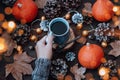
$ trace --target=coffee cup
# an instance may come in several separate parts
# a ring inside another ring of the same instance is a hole
[[[66,43],[69,38],[70,30],[69,23],[67,22],[68,21],[63,18],[55,18],[51,20],[49,24],[49,32],[52,33],[53,37],[54,35],[54,42],[58,44],[62,44]]]

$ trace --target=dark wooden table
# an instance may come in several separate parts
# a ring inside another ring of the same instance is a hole
[[[79,50],[79,49],[84,45],[76,42],[75,42],[73,46],[69,49],[61,52],[62,53],[54,53],[53,59],[60,58],[64,59],[66,62],[65,56],[67,52],[71,52],[71,51],[75,53],[76,54],[76,58],[75,60],[71,62],[67,62],[68,67],[69,66],[67,74],[70,74],[71,75],[70,71],[69,73],[69,68],[76,64],[77,62],[78,64],[77,54]],[[14,80],[14,79],[11,74],[5,79],[5,65],[7,64],[5,60],[3,59],[4,60],[0,61],[0,80]],[[29,42],[28,42],[24,48],[25,51],[27,51],[28,55],[35,57],[36,57],[35,50],[31,50],[27,47],[29,47],[29,45],[34,45],[33,43]],[[104,48],[105,56],[107,59],[114,59],[118,61],[120,61],[120,57],[114,58],[116,57],[106,55],[111,49],[111,47],[109,46],[106,48]],[[96,80],[100,80],[100,78],[98,74],[98,69],[95,69],[91,70],[87,69],[87,73],[88,72],[92,73],[95,79]],[[81,7],[82,9],[85,2],[89,2],[93,3],[97,0],[82,0],[82,3],[80,5],[79,12],[81,12]],[[74,24],[71,24],[71,26],[75,34],[75,36],[79,35],[80,32],[77,30],[76,29]],[[0,13],[4,13],[4,9],[6,6],[2,4],[1,3],[0,1]],[[23,78],[23,80],[32,80],[31,77],[31,75],[24,75]],[[5,19],[6,18],[8,20],[15,20],[13,16],[11,15],[6,15]],[[43,14],[42,10],[39,10],[39,11],[38,15],[36,19],[41,17]],[[99,45],[101,44],[96,41],[93,41],[88,39],[87,41],[91,43],[94,43]],[[89,25],[84,24],[84,26],[83,24],[84,28],[87,28],[85,29],[89,28]],[[94,21],[93,22],[93,26],[97,24],[98,23],[100,22]],[[34,60],[31,64],[33,68],[35,67],[34,64]],[[50,80],[56,80],[50,76],[49,79]],[[46,34],[44,33],[39,36],[41,37],[45,35]],[[80,63],[79,66],[81,66]],[[63,13],[64,15],[64,10]]]

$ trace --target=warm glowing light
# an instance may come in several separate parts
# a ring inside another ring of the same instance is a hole
[[[107,62],[106,58],[103,57],[101,60],[101,63],[106,63]]]
[[[43,16],[42,15],[41,20],[45,20],[46,18],[47,17]]]
[[[120,9],[119,8],[118,6],[114,6],[113,9],[114,12],[116,12]]]
[[[30,38],[31,41],[37,41],[37,36],[35,35],[31,35]]]
[[[11,21],[10,22],[9,20],[8,25],[10,28],[14,28],[16,26],[15,22]]]
[[[120,14],[120,6],[115,6],[114,5],[113,10],[118,17]]]
[[[8,27],[8,22],[6,21],[2,23],[2,27],[5,29],[9,28]]]
[[[83,26],[82,23],[78,23],[77,26],[78,31],[79,30],[82,29]]]
[[[4,53],[7,49],[7,46],[4,38],[0,37],[0,54]]]
[[[1,14],[0,12],[0,21],[3,21],[5,18],[4,14]]]
[[[106,73],[105,68],[101,68],[99,71],[99,75],[102,76],[104,76]]]
[[[109,69],[104,67],[101,67],[99,70],[99,74],[100,76],[104,76],[109,73]]]
[[[42,31],[41,28],[37,28],[36,31],[39,35]]]
[[[4,11],[6,13],[4,14],[10,15],[12,12],[12,8],[10,7],[6,7]]]
[[[7,31],[10,33],[16,28],[16,23],[14,21],[10,21],[9,20],[8,25]]]
[[[120,0],[114,0],[114,2],[118,2]]]
[[[90,31],[84,30],[82,33],[82,34],[84,37],[88,36],[89,32]]]
[[[0,50],[3,50],[5,47],[3,44],[0,44]]]
[[[70,12],[69,14],[68,12],[65,16],[65,17],[67,20],[71,18]]]
[[[23,29],[19,29],[17,33],[18,33],[19,36],[22,36],[24,34],[24,30]]]

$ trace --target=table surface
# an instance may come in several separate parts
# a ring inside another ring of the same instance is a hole
[[[76,42],[75,42],[73,46],[71,48],[60,53],[54,53],[53,59],[60,58],[64,59],[65,60],[66,60],[64,56],[65,56],[67,52],[71,52],[71,51],[75,53],[76,54],[76,58],[75,60],[71,62],[67,62],[67,64],[69,67],[69,68],[76,64],[77,62],[78,64],[77,55],[77,54],[79,50],[79,49],[84,45]],[[14,80],[14,79],[11,74],[5,79],[4,77],[5,73],[5,64],[7,64],[6,61],[2,60],[1,62],[0,60],[0,80]],[[33,45],[33,43],[27,43],[25,47],[24,48],[30,56],[36,57],[35,50],[29,50],[29,45]],[[114,58],[116,57],[106,55],[111,49],[111,47],[109,46],[106,48],[104,48],[105,56],[107,59],[114,59],[118,61],[120,61],[120,57]],[[100,77],[98,75],[98,69],[95,69],[91,70],[87,69],[87,73],[88,72],[92,73],[95,79],[96,80],[100,80]],[[80,32],[76,30],[75,25],[73,24],[71,24],[71,26],[74,32],[75,36],[79,35]],[[82,3],[80,4],[80,8],[82,8],[84,3],[86,2],[90,2],[93,3],[97,0],[82,0]],[[4,9],[6,6],[0,3],[0,13],[4,13]],[[24,75],[23,78],[23,80],[32,80],[30,75]],[[9,20],[15,20],[13,16],[11,15],[6,15],[6,19]],[[42,10],[39,10],[39,11],[38,15],[36,19],[41,17],[43,14]],[[87,41],[91,43],[94,43],[99,45],[101,44],[96,41],[93,41],[88,39]],[[98,23],[100,22],[94,21],[93,22],[93,26],[94,26]],[[89,28],[89,25],[84,24],[84,26],[83,24],[84,28]],[[34,60],[31,64],[34,69]],[[53,79],[50,75],[49,80],[56,80],[54,79]],[[44,33],[39,36],[41,37],[45,35],[46,34]],[[71,74],[68,70],[67,74],[68,74],[72,75]],[[6,58],[7,60],[11,59],[11,56],[10,58]],[[80,9],[79,10],[80,12]],[[80,64],[79,65],[80,67]]]

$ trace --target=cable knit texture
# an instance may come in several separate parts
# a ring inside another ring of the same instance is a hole
[[[47,59],[40,59],[42,58],[38,59],[35,61],[35,68],[32,74],[32,80],[48,80],[49,73],[51,64],[51,61]]]

